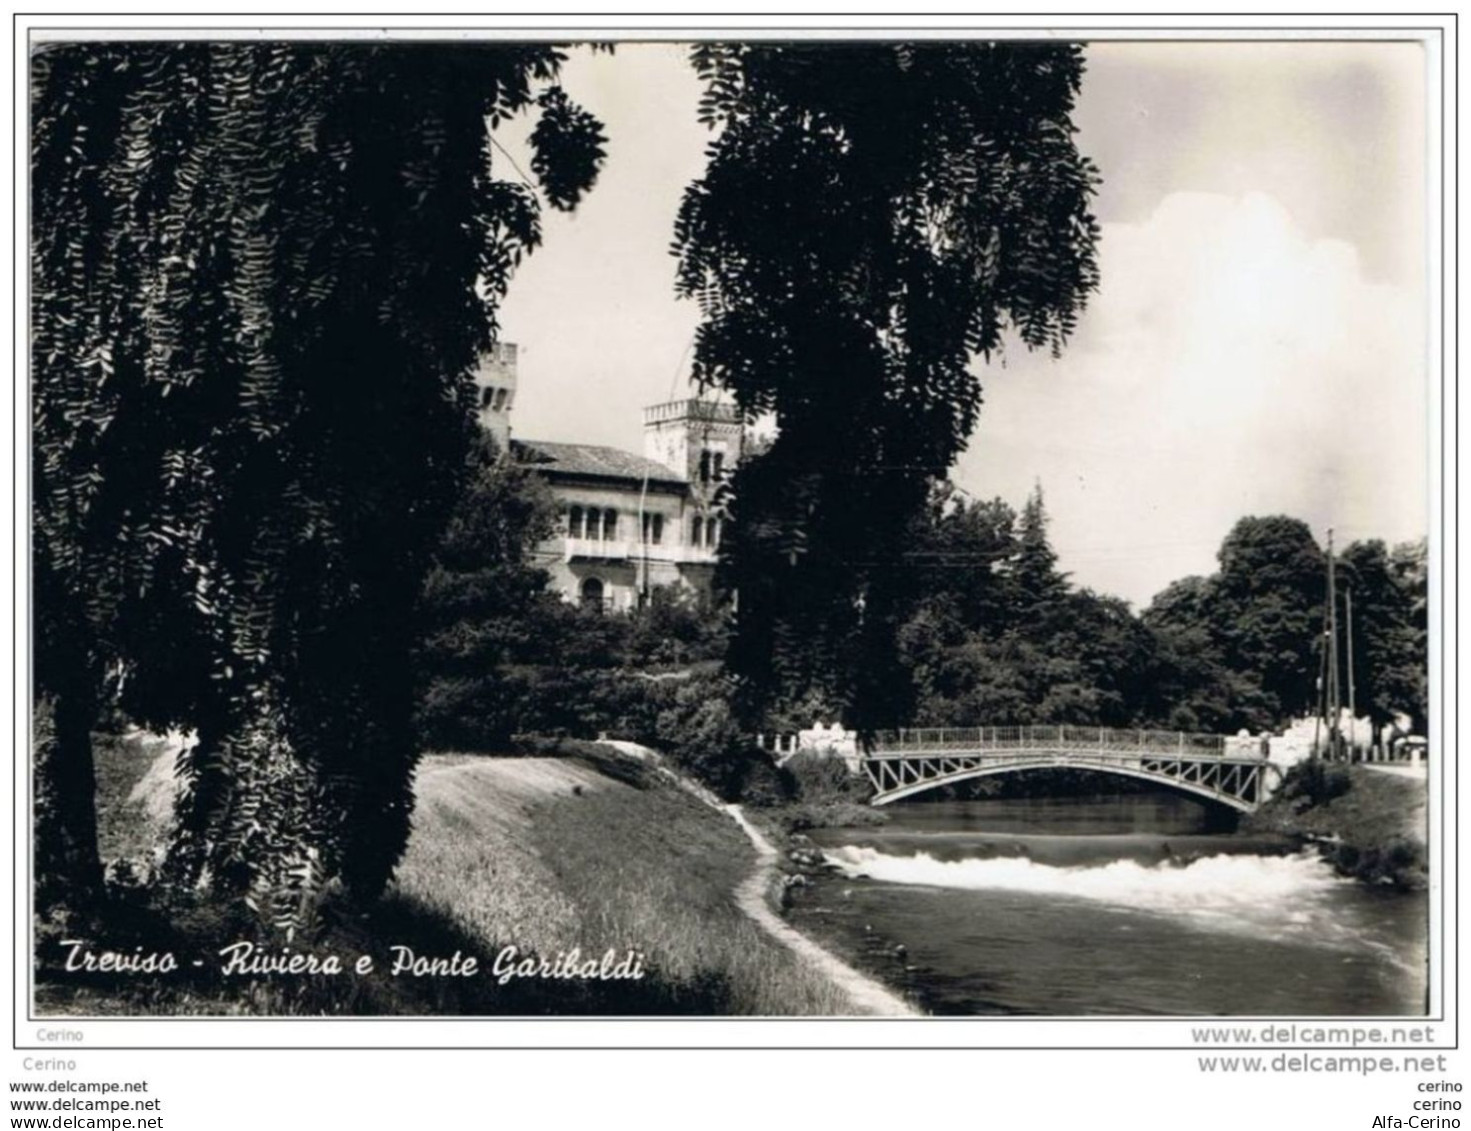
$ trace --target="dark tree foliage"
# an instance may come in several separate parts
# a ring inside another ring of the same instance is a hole
[[[1218,554],[1220,569],[1215,578],[1208,612],[1212,636],[1228,669],[1255,676],[1272,714],[1279,719],[1312,712],[1315,708],[1321,626],[1326,592],[1326,558],[1304,521],[1284,516],[1242,518],[1227,535]]]
[[[1182,633],[1202,628],[1207,622],[1215,591],[1215,579],[1191,575],[1172,582],[1157,594],[1142,615],[1146,622],[1158,630],[1176,630]]]
[[[486,125],[539,107],[534,160],[552,205],[568,208],[595,175],[603,145],[598,125],[553,86],[563,53],[549,45],[454,46],[323,43],[111,43],[48,46],[32,57],[34,520],[38,689],[55,722],[38,789],[58,799],[42,841],[57,844],[59,876],[95,883],[89,733],[107,675],[135,719],[198,729],[173,865],[183,883],[246,899],[271,921],[291,927],[317,893],[336,885],[369,897],[384,883],[407,838],[413,753],[410,657],[415,601],[472,439],[470,368],[495,335],[495,310],[517,262],[539,242],[538,200],[531,186],[494,176]]]
[[[1324,558],[1304,524],[1289,518],[1249,518],[1238,523],[1222,544],[1220,573],[1173,582],[1138,616],[1120,599],[1070,587],[1046,536],[1047,516],[1039,489],[1018,516],[1002,502],[969,503],[947,490],[937,492],[909,529],[913,581],[908,614],[898,634],[899,659],[915,690],[914,713],[901,719],[925,726],[1056,723],[1159,727],[1218,733],[1271,730],[1312,709],[1325,585]],[[1340,557],[1344,586],[1355,586],[1355,667],[1363,703],[1385,720],[1397,711],[1422,719],[1426,648],[1415,626],[1424,624],[1423,573],[1410,546],[1388,556],[1380,543],[1355,544]]]
[[[1219,575],[1209,577],[1191,576],[1175,581],[1157,594],[1140,619],[1153,636],[1156,648],[1155,674],[1149,688],[1147,713],[1162,724],[1181,730],[1226,733],[1245,728],[1256,733],[1286,720],[1279,704],[1262,691],[1260,671],[1234,668],[1228,663],[1219,623]]]
[[[1380,540],[1351,543],[1342,553],[1338,567],[1341,588],[1349,598],[1341,612],[1347,630],[1347,613],[1352,610],[1352,660],[1357,709],[1368,716],[1376,728],[1391,724],[1400,713],[1408,716],[1413,733],[1425,734],[1428,723],[1428,643],[1426,633],[1425,542],[1399,547],[1392,554]],[[1342,648],[1342,686],[1347,693],[1351,649]]]
[[[1087,208],[1098,175],[1075,147],[1070,117],[1084,67],[1078,46],[1024,43],[807,45],[714,43],[693,48],[694,65],[707,85],[700,116],[715,129],[704,176],[688,188],[676,225],[679,292],[698,301],[704,316],[695,347],[696,380],[730,390],[746,414],[775,411],[780,433],[765,455],[744,461],[734,477],[732,535],[722,546],[723,581],[739,598],[729,665],[741,682],[741,716],[750,721],[776,697],[816,697],[859,726],[890,722],[913,706],[893,642],[904,613],[903,531],[966,441],[980,406],[980,386],[969,365],[1001,349],[1006,332],[1030,346],[1060,350],[1089,291],[1096,287],[1096,225]]]
[[[1027,500],[1020,517],[1017,534],[1017,552],[1012,575],[1020,612],[1024,615],[1042,616],[1057,604],[1065,589],[1066,577],[1058,572],[1056,555],[1047,536],[1047,519],[1042,488],[1039,482]]]
[[[724,653],[727,608],[718,601],[677,587],[666,586],[652,589],[645,604],[631,615],[626,661],[630,666],[644,670],[685,669],[693,665],[718,662]]]
[[[1429,604],[1428,543],[1424,537],[1417,540],[1395,546],[1390,554],[1392,575],[1398,587],[1406,596],[1405,615],[1409,624],[1407,643],[1417,669],[1409,683],[1414,687],[1413,698],[1406,698],[1398,708],[1411,715],[1414,732],[1424,735],[1429,733]]]
[[[418,618],[420,635],[412,667],[419,686],[417,728],[419,745],[432,750],[492,749],[517,729],[518,705],[508,693],[501,670],[545,646],[546,624],[557,598],[545,591],[547,574],[529,559],[530,549],[553,532],[557,518],[556,503],[543,479],[502,455],[489,435],[482,435],[472,451],[469,483],[456,505],[424,583]]]
[[[1009,575],[1010,567],[1018,552],[1016,512],[1001,499],[967,501],[947,482],[940,483],[908,529],[904,557],[911,604],[926,603],[936,610],[942,604],[950,622],[976,627],[1002,625],[1013,615],[1015,598]]]
[[[969,503],[948,490],[937,491],[909,530],[912,586],[908,615],[898,634],[899,657],[917,692],[913,720],[919,725],[1067,723],[1119,726],[1154,722],[1152,693],[1159,677],[1154,636],[1123,601],[1086,590],[1072,591],[1048,541],[1045,505],[1040,488],[1032,493],[1020,517],[1001,500]]]
[[[1189,577],[1168,585],[1142,614],[1159,643],[1161,664],[1155,690],[1163,701],[1173,701],[1172,715],[1179,726],[1210,731],[1261,730],[1278,727],[1315,709],[1326,586],[1326,557],[1304,522],[1287,516],[1244,517],[1230,530],[1217,554],[1221,570],[1207,578]]]
[[[1274,730],[1314,710],[1326,586],[1325,557],[1299,520],[1279,517],[1242,519],[1228,534],[1220,550],[1221,572],[1174,581],[1138,616],[1120,599],[1070,587],[1046,536],[1048,520],[1039,489],[1018,516],[1003,501],[971,502],[942,487],[912,522],[908,534],[911,587],[906,618],[897,635],[899,660],[915,692],[913,713],[898,720],[926,727],[1055,723],[1153,727],[1213,733]],[[1382,542],[1353,543],[1338,557],[1339,593],[1353,593],[1353,661],[1359,708],[1381,726],[1404,714],[1414,732],[1425,733],[1427,672],[1425,543],[1386,550]],[[1348,687],[1348,648],[1343,646],[1341,687]],[[1340,609],[1340,630],[1345,632],[1346,600]]]
[[[1161,663],[1156,692],[1165,701],[1173,701],[1181,724],[1208,730],[1269,729],[1317,710],[1327,592],[1325,555],[1301,520],[1277,516],[1244,518],[1230,531],[1220,550],[1221,571],[1208,578],[1192,577],[1175,582],[1158,595],[1142,617],[1159,642]],[[1405,714],[1414,732],[1423,734],[1427,721],[1426,573],[1423,541],[1388,551],[1382,541],[1354,542],[1338,555],[1340,689],[1347,707],[1351,651],[1357,708],[1379,728]],[[1353,616],[1351,648],[1347,627],[1350,602]]]

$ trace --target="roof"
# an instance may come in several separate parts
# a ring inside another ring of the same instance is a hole
[[[583,444],[514,440],[511,445],[519,461],[545,473],[641,483],[646,481],[684,486],[688,482],[685,478],[665,465],[635,454],[609,447]]]

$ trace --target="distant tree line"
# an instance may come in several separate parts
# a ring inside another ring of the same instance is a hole
[[[904,668],[910,675],[916,724],[1061,723],[1159,727],[1217,732],[1272,730],[1316,709],[1326,594],[1326,558],[1304,521],[1282,516],[1242,518],[1219,547],[1217,573],[1174,581],[1138,615],[1120,598],[1074,587],[1059,569],[1047,537],[1047,518],[1040,487],[1017,516],[1003,501],[970,502],[943,487],[913,525],[911,546],[896,564],[910,581],[910,603],[898,635]],[[1425,727],[1427,651],[1424,541],[1388,549],[1381,540],[1349,544],[1338,557],[1340,592],[1352,593],[1354,674],[1359,711],[1381,726],[1404,714],[1418,731]],[[1348,647],[1341,643],[1342,683],[1347,686]]]

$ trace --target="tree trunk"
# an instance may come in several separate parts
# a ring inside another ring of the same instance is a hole
[[[267,688],[253,688],[236,701],[240,713],[231,726],[201,727],[200,741],[187,756],[185,790],[179,802],[178,822],[165,871],[171,883],[189,891],[228,903],[244,903],[267,930],[280,930],[290,937],[314,925],[333,857],[323,832],[322,796],[314,767],[291,742],[278,697]]]
[[[264,930],[294,937],[317,929],[326,905],[344,902],[362,906],[379,896],[406,844],[413,796],[410,787],[414,749],[406,710],[392,710],[359,691],[355,696],[339,686],[337,697],[320,696],[315,712],[283,705],[279,693],[265,690],[240,697],[249,712],[228,731],[205,734],[188,756],[187,784],[166,872],[175,886],[225,902],[244,902]]]
[[[94,766],[91,733],[97,713],[92,695],[74,689],[60,694],[43,694],[36,702],[33,715],[35,891],[37,912],[44,913],[60,908],[90,912],[102,889],[102,872],[97,839]]]

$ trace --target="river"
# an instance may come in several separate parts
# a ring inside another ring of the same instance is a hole
[[[1286,841],[1223,830],[1213,807],[1169,792],[1035,799],[900,802],[886,808],[890,823],[878,828],[821,829],[811,835],[834,868],[797,894],[789,915],[795,924],[940,1014],[1332,1016],[1419,1015],[1425,1013],[1427,896],[1372,887],[1336,876],[1313,852],[1298,852]]]

